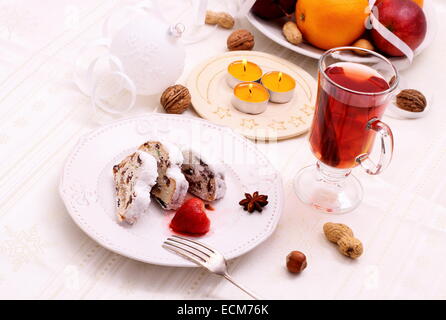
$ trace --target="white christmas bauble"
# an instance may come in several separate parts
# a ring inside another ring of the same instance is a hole
[[[136,88],[136,93],[142,95],[148,95],[160,93],[170,86],[174,84],[180,76],[184,68],[185,52],[184,48],[177,38],[170,31],[170,26],[155,14],[141,14],[134,17],[134,19],[118,31],[112,38],[110,53],[118,57],[121,62],[125,74],[133,81]]]

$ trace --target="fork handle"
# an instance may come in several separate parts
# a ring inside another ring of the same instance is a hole
[[[261,300],[261,298],[256,295],[249,290],[237,283],[236,283],[227,273],[222,276],[234,285],[243,291],[254,299],[257,300]]]

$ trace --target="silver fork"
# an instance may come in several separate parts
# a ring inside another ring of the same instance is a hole
[[[172,235],[163,244],[164,248],[171,251],[196,264],[205,268],[212,273],[219,275],[223,277],[239,288],[253,298],[257,300],[260,299],[259,297],[233,280],[228,273],[226,260],[219,252],[212,248],[197,241],[191,240],[180,236]]]

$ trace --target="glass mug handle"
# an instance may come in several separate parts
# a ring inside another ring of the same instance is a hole
[[[390,127],[378,119],[373,117],[367,124],[367,129],[372,130],[379,134],[381,147],[381,152],[379,160],[376,164],[369,158],[369,154],[363,154],[357,157],[356,160],[366,171],[367,173],[372,175],[376,175],[380,173],[389,165],[392,158],[393,151],[394,145],[393,135]]]

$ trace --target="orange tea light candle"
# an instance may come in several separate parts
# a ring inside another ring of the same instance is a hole
[[[259,114],[265,111],[270,97],[267,89],[258,83],[254,82],[244,82],[239,84],[234,87],[234,94],[232,99],[232,103],[235,108],[240,111],[245,113],[252,114]]]
[[[262,69],[256,64],[245,59],[241,60],[235,61],[229,64],[228,69],[227,82],[230,87],[233,88],[238,84],[242,82],[254,82],[259,81],[262,76]]]
[[[263,75],[261,79],[261,83],[269,90],[270,98],[270,102],[281,103],[285,103],[290,101],[294,95],[294,91],[296,84],[295,80],[289,75],[278,71],[273,71],[267,73]]]

